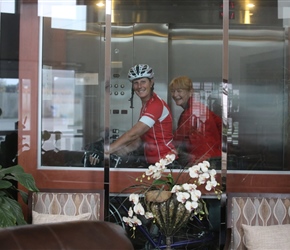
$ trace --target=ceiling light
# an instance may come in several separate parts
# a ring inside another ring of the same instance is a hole
[[[255,5],[251,3],[250,3],[246,5],[248,6],[247,7],[251,8],[255,7]]]
[[[100,2],[96,4],[98,7],[104,7],[105,6],[103,2]]]

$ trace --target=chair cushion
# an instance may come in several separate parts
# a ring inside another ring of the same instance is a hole
[[[242,227],[244,231],[243,243],[244,243],[248,250],[290,250],[290,224],[281,225],[263,226],[253,226],[242,224]]]
[[[56,214],[48,214],[38,213],[34,211],[32,211],[32,224],[41,224],[58,222],[75,221],[85,220],[89,220],[91,216],[91,213],[86,213],[78,215],[73,216]]]
[[[275,198],[275,194],[252,194],[253,196],[248,195],[250,194],[244,194],[247,196],[233,196],[231,200],[231,210],[229,224],[232,228],[231,233],[231,249],[238,250],[245,250],[246,247],[243,241],[244,231],[242,228],[242,224],[253,226],[266,226],[275,225],[290,224],[290,213],[287,211],[290,211],[290,198],[288,193],[282,199],[282,195],[276,196]]]
[[[46,192],[42,191],[40,192],[36,192],[32,194],[32,209],[30,210],[43,214],[62,215],[73,216],[77,216],[82,214],[91,213],[90,220],[102,220],[101,212],[101,208],[102,198],[100,193],[89,193],[63,192]]]

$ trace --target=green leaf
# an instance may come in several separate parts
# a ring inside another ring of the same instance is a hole
[[[19,165],[14,165],[16,166],[7,167],[9,168],[4,168],[0,169],[0,174],[5,174],[3,175],[18,173],[24,173],[24,171],[23,167]]]
[[[168,180],[168,184],[169,182],[172,186],[174,184],[174,180],[171,174],[170,174],[165,178]]]
[[[8,181],[4,180],[0,180],[0,189],[9,189],[12,185],[12,183]]]
[[[11,206],[4,201],[6,200],[3,200],[3,197],[0,197],[0,219],[1,217],[0,223],[0,227],[5,227],[12,226],[16,225],[16,220],[15,216],[11,213],[10,207]],[[5,199],[7,198],[6,196]]]
[[[39,191],[36,186],[35,183],[34,179],[32,175],[28,173],[25,173],[23,167],[19,165],[16,165],[14,166],[2,169],[0,169],[0,180],[2,175],[2,179],[10,180],[14,180],[18,182],[26,188],[31,191]]]
[[[7,190],[0,190],[0,196],[7,196]]]
[[[6,196],[0,196],[0,219],[1,217],[0,223],[0,227],[5,227],[17,225],[22,225],[27,224],[24,218],[21,206],[20,205],[17,201]]]
[[[25,173],[23,168],[19,165],[6,168],[0,167],[0,227],[4,227],[18,225],[27,224],[24,218],[22,209],[18,201],[13,198],[10,193],[12,189],[19,191],[23,200],[27,205],[28,196],[27,192],[25,192],[16,188],[11,181],[12,180],[16,181],[27,189],[31,191],[39,191],[35,183],[33,176],[29,173]]]
[[[37,187],[36,186],[35,181],[32,175],[27,173],[14,173],[14,175],[17,181],[26,188],[31,191],[39,191]]]
[[[155,185],[166,185],[169,183],[165,180],[159,179],[155,180],[154,180],[152,184]]]
[[[28,194],[25,192],[21,190],[18,190],[22,199],[25,204],[28,204]]]

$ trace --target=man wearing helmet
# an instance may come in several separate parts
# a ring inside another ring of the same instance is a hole
[[[169,107],[164,100],[161,99],[154,91],[154,79],[153,81],[154,74],[153,70],[148,64],[138,64],[131,68],[128,73],[128,77],[132,84],[132,90],[140,97],[142,104],[139,120],[130,130],[125,133],[109,146],[109,150],[106,151],[107,154],[112,153],[125,154],[138,148],[143,141],[144,153],[147,163],[152,164],[157,162],[168,154],[177,153],[172,142],[173,138],[172,127],[172,116]]]

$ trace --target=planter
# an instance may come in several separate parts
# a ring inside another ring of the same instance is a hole
[[[161,231],[166,237],[167,249],[170,249],[171,239],[181,228],[187,222],[191,215],[191,212],[186,209],[184,205],[178,201],[175,194],[173,194],[169,191],[163,191],[156,190],[152,191],[148,191],[145,196],[147,209],[149,211],[154,215],[154,218],[158,226]]]

